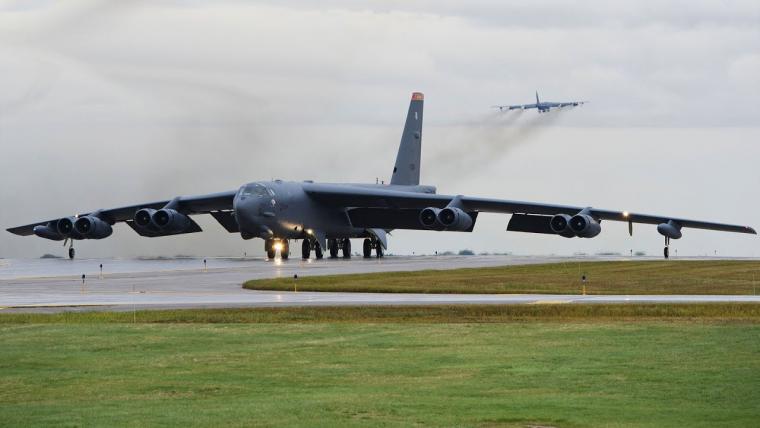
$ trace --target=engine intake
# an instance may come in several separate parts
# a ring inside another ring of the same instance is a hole
[[[134,219],[135,224],[142,228],[148,228],[155,227],[152,220],[152,217],[156,210],[147,208],[139,209],[135,214]]]
[[[111,235],[113,231],[110,224],[95,216],[85,216],[77,219],[74,223],[74,231],[86,239],[102,239]]]
[[[571,218],[569,224],[570,228],[578,237],[589,238],[597,236],[601,231],[601,226],[594,218],[586,214],[577,214]]]
[[[181,232],[187,229],[191,224],[190,218],[186,215],[172,209],[161,209],[152,214],[151,219],[154,224],[163,231],[168,232]]]
[[[446,207],[438,212],[437,219],[438,217],[438,222],[448,230],[465,231],[469,229],[473,224],[473,220],[471,216],[459,208],[453,207]]]
[[[575,237],[575,232],[572,231],[569,226],[571,218],[569,215],[563,214],[559,214],[552,217],[550,221],[550,229],[555,233],[559,235],[564,237],[569,238]]]
[[[424,209],[420,212],[419,219],[420,223],[425,227],[429,229],[440,229],[442,225],[438,222],[438,215],[441,210],[438,208],[429,207]]]
[[[61,219],[56,222],[55,228],[59,235],[64,236],[62,237],[67,237],[71,236],[74,231],[74,224],[75,218],[71,217],[67,217]]]

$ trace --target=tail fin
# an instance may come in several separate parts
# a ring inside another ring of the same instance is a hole
[[[424,95],[419,92],[413,92],[396,160],[391,179],[391,184],[404,185],[418,185],[420,178],[421,144],[423,116]]]
[[[539,104],[540,104],[539,96],[537,90],[536,92],[536,103]]]

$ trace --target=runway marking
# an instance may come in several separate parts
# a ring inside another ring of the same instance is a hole
[[[571,303],[571,300],[540,300],[536,301],[527,303],[528,304],[536,305],[551,304],[564,304]]]

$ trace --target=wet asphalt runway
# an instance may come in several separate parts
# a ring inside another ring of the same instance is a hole
[[[216,258],[207,260],[208,269],[204,270],[202,259],[137,260],[133,259],[51,260],[0,260],[0,306],[3,312],[36,312],[224,307],[239,307],[369,305],[498,304],[573,303],[670,303],[701,302],[760,302],[760,296],[680,296],[642,295],[630,296],[530,295],[485,295],[370,293],[335,293],[255,291],[242,289],[241,284],[248,279],[332,274],[496,266],[515,264],[559,262],[575,263],[578,259],[562,257],[492,256],[433,256],[399,257],[371,259],[303,261],[296,259],[286,261],[257,259]],[[100,278],[99,266],[102,262],[105,274]],[[85,284],[80,280],[83,272],[86,276]],[[600,258],[583,258],[582,260],[604,260]]]

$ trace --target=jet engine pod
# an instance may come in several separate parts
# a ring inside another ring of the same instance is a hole
[[[425,227],[429,229],[441,229],[441,225],[438,221],[438,215],[441,210],[439,208],[429,207],[422,210],[419,215],[419,220],[421,224]]]
[[[570,229],[569,225],[571,218],[569,215],[563,214],[559,214],[552,217],[550,221],[550,227],[553,232],[559,235],[564,237],[569,238],[575,237],[575,233]]]
[[[151,218],[153,223],[162,230],[168,232],[181,232],[188,228],[191,224],[190,218],[186,215],[172,209],[162,209],[154,212]]]
[[[668,238],[674,239],[678,239],[682,237],[681,226],[672,221],[667,222],[669,223],[662,223],[657,226],[657,231],[662,235]]]
[[[142,228],[151,228],[149,227],[154,226],[152,221],[152,217],[156,210],[147,208],[139,209],[135,214],[134,219],[135,224]]]
[[[594,218],[586,214],[577,214],[571,218],[569,224],[570,228],[578,237],[589,238],[597,236],[601,231],[601,226]]]
[[[74,231],[74,225],[75,217],[67,217],[61,219],[57,221],[55,227],[58,234],[64,237],[70,237]]]
[[[74,229],[78,234],[87,239],[102,239],[111,235],[113,231],[110,224],[95,216],[85,216],[77,219],[74,223]]]
[[[59,241],[64,239],[65,237],[59,234],[55,228],[50,226],[49,222],[48,225],[38,225],[33,228],[33,232],[36,236],[41,237],[47,239]]]
[[[459,208],[453,207],[446,207],[438,212],[438,222],[448,230],[465,231],[469,229],[473,224],[473,220],[471,216]]]

